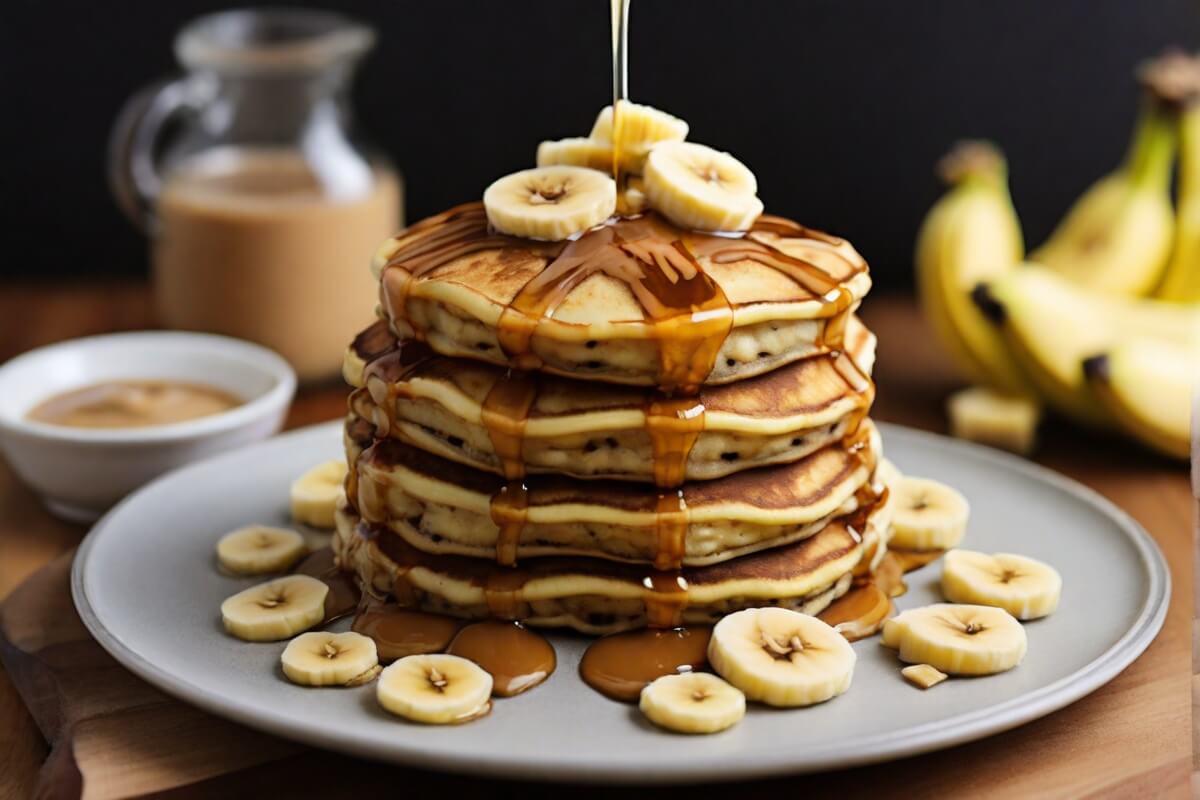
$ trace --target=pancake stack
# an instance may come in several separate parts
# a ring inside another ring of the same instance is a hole
[[[335,552],[371,593],[420,609],[465,618],[499,617],[599,634],[641,627],[709,623],[740,608],[775,605],[816,615],[871,571],[885,552],[890,512],[878,433],[869,418],[876,339],[853,314],[871,284],[865,262],[848,242],[766,214],[739,236],[685,230],[652,211],[611,218],[565,241],[549,242],[503,235],[490,225],[483,204],[473,202],[418,223],[385,244],[374,261],[380,284],[380,319],[357,337],[347,352],[344,374],[353,387],[345,433],[349,471],[346,502],[338,509]]]

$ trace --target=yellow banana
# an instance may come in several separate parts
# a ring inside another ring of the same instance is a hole
[[[1008,191],[1005,160],[997,148],[987,142],[962,142],[939,163],[939,172],[951,188],[929,212],[918,236],[915,258],[917,283],[923,312],[964,377],[974,383],[987,384],[1007,394],[1031,394],[1028,382],[1008,352],[997,329],[970,297],[976,284],[999,277],[1021,262],[1024,250],[1021,229]]]
[[[1045,243],[1030,255],[1029,260],[1047,266],[1072,280],[1101,292],[1130,295],[1146,295],[1160,283],[1171,247],[1175,221],[1170,196],[1171,169],[1176,145],[1176,104],[1163,95],[1159,80],[1160,62],[1151,62],[1140,74],[1146,93],[1127,158],[1116,171],[1102,178],[1081,195]]]
[[[1179,137],[1179,181],[1175,239],[1171,257],[1165,271],[1163,281],[1156,294],[1161,299],[1178,302],[1200,303],[1200,57],[1184,57],[1190,64],[1189,83],[1192,94],[1187,99],[1188,104],[1180,114]]]

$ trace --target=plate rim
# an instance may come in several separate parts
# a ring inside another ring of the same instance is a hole
[[[107,630],[88,600],[84,576],[92,547],[120,511],[146,491],[178,473],[239,456],[243,447],[167,472],[121,501],[99,520],[79,545],[71,570],[71,591],[77,613],[98,644],[125,668],[163,692],[220,717],[283,738],[360,757],[452,773],[524,780],[578,782],[593,784],[675,784],[743,780],[844,768],[908,757],[991,736],[1026,723],[1070,705],[1109,682],[1143,653],[1160,632],[1169,608],[1172,583],[1169,567],[1155,539],[1129,514],[1095,490],[1056,471],[1008,453],[902,425],[877,423],[886,442],[888,436],[914,439],[923,446],[960,452],[1004,470],[1022,473],[1075,498],[1113,520],[1137,551],[1147,583],[1146,594],[1134,622],[1107,650],[1076,671],[1042,687],[994,705],[894,732],[867,735],[853,753],[840,752],[833,744],[810,747],[789,764],[772,759],[745,758],[737,762],[704,765],[666,761],[652,768],[624,768],[568,754],[538,765],[491,756],[473,756],[468,760],[447,751],[434,751],[395,740],[381,743],[367,736],[334,736],[279,715],[248,712],[235,700],[163,671]],[[341,429],[340,419],[291,430],[259,445]]]

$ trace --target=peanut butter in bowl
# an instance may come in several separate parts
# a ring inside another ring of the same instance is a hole
[[[28,419],[49,424],[80,428],[136,428],[182,422],[221,413],[242,405],[244,401],[233,393],[201,383],[163,380],[115,380],[94,384],[53,395],[36,405],[28,414]]]

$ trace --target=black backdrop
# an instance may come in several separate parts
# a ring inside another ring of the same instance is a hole
[[[756,171],[767,208],[852,238],[871,262],[879,285],[898,287],[909,284],[912,241],[921,217],[939,191],[930,167],[949,143],[966,135],[998,140],[1009,154],[1015,198],[1031,242],[1040,240],[1079,190],[1121,158],[1137,102],[1131,66],[1168,43],[1195,47],[1200,8],[1182,0],[633,0],[630,95],[687,118],[695,139],[736,153]],[[371,22],[380,29],[380,46],[365,64],[355,92],[362,126],[392,155],[407,177],[411,220],[480,194],[487,181],[531,163],[539,139],[586,134],[596,110],[609,100],[608,3],[603,0],[357,0],[323,3]],[[174,70],[170,41],[177,27],[196,14],[224,6],[207,0],[105,2],[5,0],[0,15],[0,153],[0,209],[6,243],[0,276],[36,279],[138,275],[145,271],[145,245],[114,209],[107,192],[103,164],[108,127],[123,100],[141,85]]]

